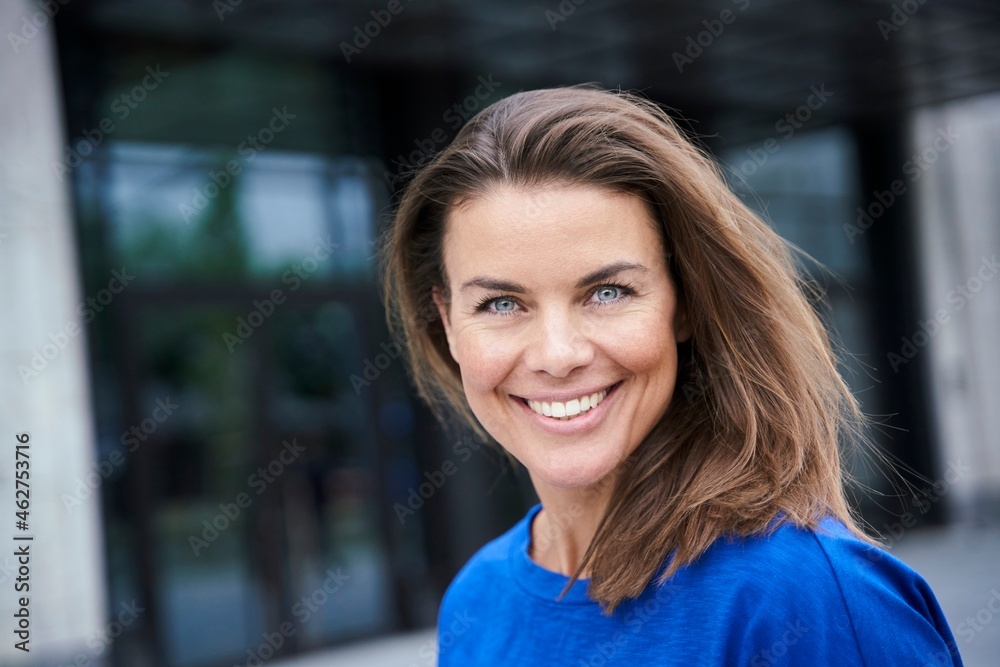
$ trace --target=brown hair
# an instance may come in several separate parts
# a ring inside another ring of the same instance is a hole
[[[639,194],[652,208],[661,227],[669,272],[688,311],[693,337],[680,346],[677,386],[667,411],[623,466],[604,516],[573,580],[590,566],[590,595],[609,613],[625,599],[638,597],[672,552],[661,581],[702,554],[720,536],[766,533],[783,522],[814,528],[824,516],[835,516],[866,542],[845,500],[838,444],[863,440],[864,415],[839,374],[827,333],[808,298],[820,296],[812,284],[802,279],[787,244],[728,189],[713,159],[689,141],[661,107],[634,95],[581,86],[516,93],[486,108],[469,121],[452,143],[416,174],[403,193],[394,220],[382,241],[382,280],[390,327],[404,345],[415,388],[443,423],[452,408],[479,434],[487,437],[466,403],[458,366],[452,357],[432,300],[434,286],[448,294],[442,247],[449,208],[501,185],[533,187],[551,183],[584,184]]]

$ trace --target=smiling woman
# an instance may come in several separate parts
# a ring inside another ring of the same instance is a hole
[[[480,620],[441,639],[440,665],[551,664],[578,665],[756,665],[760,664],[867,665],[962,664],[955,643],[933,594],[919,575],[878,548],[857,526],[844,499],[838,445],[862,441],[863,415],[837,372],[830,344],[784,242],[728,191],[711,160],[690,143],[657,105],[629,95],[577,87],[519,93],[486,108],[408,185],[382,247],[385,296],[391,325],[403,341],[416,388],[443,422],[454,412],[524,465],[541,501],[516,526],[475,555],[450,585],[440,611],[442,633],[462,613]]]
[[[450,211],[444,254],[452,297],[449,307],[440,291],[434,295],[453,357],[461,371],[466,399],[483,428],[527,468],[544,505],[561,502],[572,489],[590,493],[598,486],[609,492],[608,480],[666,410],[673,392],[677,368],[677,341],[691,337],[682,310],[678,309],[655,219],[639,197],[591,186],[552,185],[544,191],[548,202],[532,220],[523,215],[539,190],[503,188]],[[589,501],[597,509],[598,497]]]

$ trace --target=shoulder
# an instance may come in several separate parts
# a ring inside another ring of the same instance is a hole
[[[699,579],[708,575],[718,584],[736,590],[750,589],[755,593],[766,593],[768,598],[784,595],[798,595],[807,591],[815,598],[817,595],[840,596],[839,576],[881,561],[880,557],[869,555],[868,550],[875,549],[850,533],[839,521],[829,520],[814,529],[797,526],[789,522],[780,523],[770,532],[744,536],[719,538],[691,568],[700,572]]]
[[[936,599],[928,583],[919,573],[881,547],[861,540],[836,518],[826,518],[814,529],[805,529],[789,525],[778,529],[785,544],[796,544],[795,555],[812,563],[817,570],[825,570],[831,585],[835,586],[856,625],[867,621],[888,620],[885,614],[890,612],[913,619],[918,616],[932,620],[940,610]],[[877,612],[877,617],[867,618],[870,612]]]
[[[879,664],[893,664],[881,653],[888,650],[918,657],[925,663],[939,665],[962,664],[954,637],[931,586],[918,572],[880,547],[867,544],[852,536],[841,523],[830,521],[815,533],[817,541],[829,559],[859,640]],[[891,642],[886,642],[886,632],[891,633]]]
[[[814,592],[818,586],[841,595],[849,589],[874,587],[909,595],[914,591],[930,589],[918,573],[880,547],[867,543],[852,533],[837,519],[827,518],[814,528],[805,528],[785,521],[771,532],[736,538],[720,538],[704,556],[711,563],[731,562],[731,578],[742,579],[779,590],[800,591],[806,587]]]
[[[495,589],[502,580],[511,578],[510,565],[510,554],[527,530],[526,525],[537,508],[533,508],[520,521],[503,534],[484,545],[471,557],[455,576],[445,592],[440,609],[441,620],[464,609],[480,606],[484,598],[482,594],[485,589]]]
[[[726,586],[735,596],[746,615],[748,634],[756,634],[764,646],[788,641],[788,633],[775,632],[795,626],[799,635],[808,635],[806,644],[827,644],[847,642],[853,644],[859,663],[886,665],[924,664],[960,664],[954,639],[931,588],[920,574],[878,546],[871,545],[855,536],[838,520],[830,518],[811,529],[783,523],[771,533],[742,538],[718,541],[695,566],[723,572],[712,576],[717,585]],[[943,657],[947,662],[933,663]]]

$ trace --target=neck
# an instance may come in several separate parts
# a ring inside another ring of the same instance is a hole
[[[550,486],[532,477],[532,482],[543,506],[531,525],[531,539],[529,555],[537,564],[549,570],[568,576],[575,574],[596,532],[599,523],[608,505],[613,484],[608,479],[597,486],[571,489]],[[589,578],[589,572],[585,569],[580,578]]]

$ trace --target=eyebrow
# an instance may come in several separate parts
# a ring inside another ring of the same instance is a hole
[[[575,288],[581,289],[595,283],[607,280],[623,271],[634,270],[648,273],[648,268],[641,264],[623,261],[613,263],[589,273],[576,283]],[[486,276],[477,276],[463,283],[459,291],[463,292],[472,287],[478,287],[489,290],[522,293],[526,294],[530,291],[522,285],[513,282]]]

